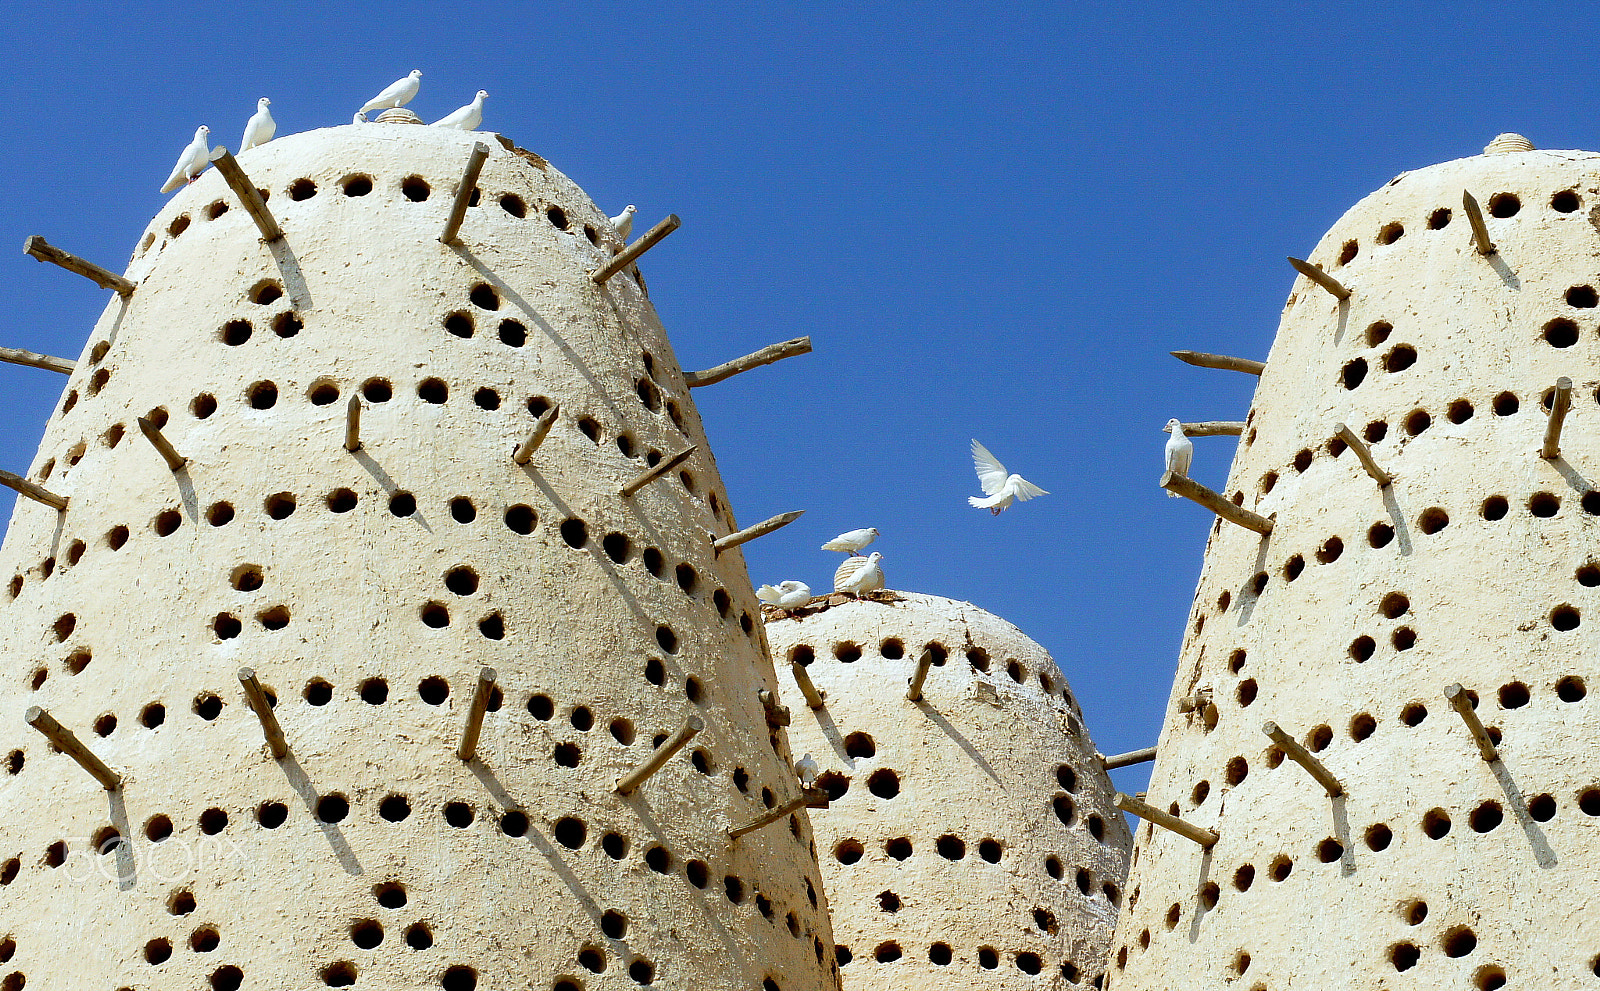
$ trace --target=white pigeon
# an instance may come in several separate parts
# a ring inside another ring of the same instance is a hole
[[[353,115],[351,123],[353,124],[359,124],[370,123],[363,112],[358,112]]]
[[[485,90],[479,90],[471,103],[460,108],[436,122],[432,126],[460,129],[466,131],[473,131],[481,124],[483,115],[483,102],[489,95]]]
[[[258,109],[248,122],[239,148],[241,153],[268,142],[275,136],[276,124],[269,112],[270,100],[264,96],[258,100]]]
[[[193,140],[182,152],[169,178],[161,188],[162,193],[171,192],[187,182],[193,182],[197,176],[208,164],[210,151],[208,143],[209,127],[202,125],[196,130]]]
[[[877,539],[879,532],[874,528],[865,528],[850,531],[836,537],[821,546],[823,550],[843,552],[856,557],[862,549]]]
[[[362,114],[375,109],[399,108],[416,96],[420,88],[421,70],[413,70],[409,75],[393,83],[357,111]]]
[[[1193,446],[1192,441],[1183,433],[1181,422],[1176,418],[1171,418],[1162,430],[1172,435],[1165,447],[1165,465],[1166,471],[1179,476],[1187,477],[1192,462]],[[1169,498],[1178,498],[1178,493],[1168,491]]]
[[[1024,501],[1049,493],[1016,474],[1009,474],[1004,466],[981,444],[975,438],[971,442],[971,451],[976,472],[986,498],[968,497],[969,504],[974,507],[989,508],[992,514],[998,515],[1012,504],[1013,500]]]
[[[626,242],[631,230],[636,209],[635,205],[629,204],[622,213],[617,216],[609,218],[611,224],[620,239]]]
[[[756,590],[757,597],[764,603],[783,609],[793,609],[805,605],[812,596],[811,589],[804,583],[794,580],[785,580],[776,586],[764,585]]]
[[[882,557],[881,553],[875,552],[865,558],[865,562],[848,578],[836,584],[836,591],[851,593],[858,596],[863,593],[885,588],[884,574],[880,564]]]
[[[803,757],[794,764],[794,769],[803,788],[809,790],[813,788],[820,771],[818,763],[809,751]]]

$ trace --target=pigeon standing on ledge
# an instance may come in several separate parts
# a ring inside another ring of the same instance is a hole
[[[880,532],[873,528],[866,528],[849,531],[836,537],[820,546],[822,550],[841,552],[854,556],[859,556],[859,552],[865,547],[878,538]]]
[[[1013,500],[1024,501],[1049,493],[1023,478],[1018,474],[1008,474],[1006,468],[981,444],[973,438],[971,442],[971,451],[976,472],[986,498],[968,497],[969,505],[979,508],[989,508],[993,515],[998,515],[1012,504]]]
[[[1176,418],[1171,418],[1162,430],[1170,433],[1171,437],[1165,447],[1165,465],[1166,471],[1179,476],[1187,477],[1191,466],[1193,449],[1192,441],[1183,433],[1181,422]],[[1169,498],[1178,498],[1178,493],[1168,491]]]
[[[452,128],[468,131],[473,131],[481,124],[483,115],[483,102],[489,94],[483,90],[479,90],[471,103],[460,108],[438,121],[434,122],[433,126]]]
[[[186,182],[193,182],[197,176],[209,162],[208,127],[203,125],[196,130],[193,140],[182,152],[169,178],[161,188],[162,193],[170,192],[178,188]]]
[[[421,70],[413,70],[408,76],[397,81],[385,89],[378,95],[361,107],[358,113],[363,114],[375,109],[384,109],[401,107],[416,96],[420,88]]]
[[[258,110],[249,120],[240,143],[240,153],[269,142],[275,135],[276,125],[269,112],[270,100],[265,97],[258,99]]]
[[[836,581],[835,591],[854,594],[858,596],[866,592],[880,590],[885,587],[884,573],[879,563],[883,556],[879,553],[875,552],[865,558],[863,563],[853,574],[841,581]]]
[[[802,758],[794,764],[794,768],[802,787],[808,790],[814,787],[820,770],[818,763],[810,752],[806,752]]]
[[[786,610],[797,608],[806,604],[812,597],[811,589],[804,583],[794,580],[786,580],[776,586],[764,585],[756,590],[757,598],[764,603]]]

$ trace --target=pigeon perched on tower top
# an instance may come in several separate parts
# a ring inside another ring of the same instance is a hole
[[[1003,464],[974,438],[971,442],[971,451],[976,472],[985,497],[968,497],[969,504],[974,507],[989,508],[993,515],[998,515],[1012,504],[1013,500],[1025,501],[1048,492],[1028,481],[1018,474],[1009,474]]]
[[[363,114],[375,109],[400,108],[416,96],[420,88],[421,70],[412,70],[409,75],[393,83],[359,109],[358,113]]]
[[[885,578],[880,563],[882,554],[875,552],[863,559],[850,576],[844,574],[848,566],[858,564],[854,560],[848,561],[836,572],[835,591],[850,593],[858,596],[866,592],[880,590],[885,587]]]
[[[258,100],[258,109],[248,122],[240,144],[240,153],[266,143],[275,136],[276,125],[268,109],[270,102],[269,98],[263,97]]]
[[[459,129],[466,131],[473,131],[481,124],[483,116],[483,103],[489,94],[483,90],[478,90],[472,102],[454,111],[445,117],[435,122],[433,126]]]
[[[756,590],[757,598],[764,603],[781,609],[788,610],[803,606],[811,600],[812,592],[808,585],[796,580],[785,580],[776,586],[764,585]]]
[[[841,552],[857,557],[862,549],[877,539],[879,531],[874,528],[864,528],[850,531],[839,535],[821,546],[822,550]]]
[[[182,152],[169,178],[161,188],[162,193],[171,192],[187,182],[193,182],[197,176],[208,165],[210,151],[208,142],[209,128],[202,124],[196,131],[193,140]]]

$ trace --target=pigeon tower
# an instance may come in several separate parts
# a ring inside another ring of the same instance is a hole
[[[403,124],[410,114],[390,111],[387,121],[303,132],[241,154],[237,188],[214,168],[177,193],[149,227],[74,368],[27,477],[37,498],[19,498],[0,556],[0,643],[12,660],[0,682],[0,960],[0,988],[56,988],[632,988],[810,991],[837,987],[832,937],[804,809],[731,840],[728,832],[800,794],[782,731],[770,731],[758,693],[777,686],[740,552],[710,543],[737,529],[683,374],[634,267],[601,277],[621,245],[589,196],[542,160],[494,136]],[[458,204],[465,214],[454,237],[445,228]]]
[[[1114,988],[1589,988],[1600,971],[1600,919],[1591,902],[1600,859],[1600,772],[1593,757],[1600,712],[1587,690],[1600,640],[1600,405],[1600,154],[1538,151],[1516,135],[1502,135],[1483,154],[1403,174],[1346,212],[1308,257],[1326,283],[1297,277],[1218,507],[1249,527],[1219,518],[1210,538],[1148,792],[1148,804],[1182,822],[1140,826],[1108,984]]]
[[[831,805],[813,814],[845,991],[1091,987],[1103,974],[1132,841],[1072,694],[1051,656],[1014,626],[968,603],[920,594],[889,592],[858,600],[829,596],[792,618],[772,618],[767,629],[789,708],[794,749],[812,754]]]

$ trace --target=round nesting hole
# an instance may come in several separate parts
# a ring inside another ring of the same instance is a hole
[[[402,180],[401,190],[406,199],[415,202],[425,201],[429,197],[431,189],[428,183],[420,176],[412,175]]]
[[[1420,958],[1420,951],[1418,947],[1408,942],[1394,944],[1390,949],[1389,954],[1390,962],[1396,971],[1402,972],[1407,971],[1415,967]]]
[[[693,567],[686,563],[678,565],[675,569],[675,578],[681,590],[686,594],[693,595],[699,584],[699,575]]]
[[[1397,222],[1392,222],[1381,227],[1377,237],[1377,242],[1381,245],[1391,245],[1405,235],[1404,226]]]
[[[1535,517],[1546,518],[1555,516],[1559,510],[1560,504],[1559,498],[1550,492],[1539,492],[1531,496],[1528,503],[1529,512]]]
[[[1364,333],[1368,347],[1374,347],[1386,342],[1393,330],[1392,323],[1380,320],[1370,325]]]
[[[1364,380],[1368,371],[1368,364],[1364,358],[1356,358],[1344,365],[1341,375],[1343,387],[1348,390],[1352,390],[1358,387]]]
[[[249,340],[253,332],[253,327],[248,320],[232,320],[222,326],[220,333],[220,339],[227,346],[240,346]]]
[[[445,577],[446,587],[455,594],[462,596],[470,595],[476,592],[479,586],[479,577],[471,567],[462,566],[450,570]]]
[[[256,283],[249,292],[248,296],[251,302],[261,305],[269,304],[283,297],[284,293],[281,284],[274,280],[268,279]]]
[[[1498,803],[1491,801],[1486,801],[1474,809],[1469,816],[1469,826],[1477,833],[1487,833],[1498,827],[1504,820],[1504,813],[1502,808]]]
[[[492,311],[499,309],[501,304],[499,293],[493,286],[485,283],[478,283],[472,287],[469,293],[469,299],[471,303],[481,309]]]
[[[259,565],[251,564],[245,564],[235,568],[231,576],[231,583],[236,590],[248,592],[257,590],[263,586],[263,571]]]
[[[1438,208],[1431,213],[1428,220],[1428,228],[1431,230],[1438,230],[1448,226],[1454,214],[1450,208]]]
[[[469,497],[457,497],[450,500],[449,507],[452,519],[461,524],[467,524],[472,522],[476,519],[477,511],[475,505]]]
[[[868,789],[874,795],[883,799],[891,799],[897,796],[900,790],[900,781],[898,775],[891,769],[884,768],[876,771],[868,778]]]
[[[250,407],[259,410],[269,409],[275,406],[278,399],[278,391],[276,385],[270,381],[260,381],[251,385],[247,392],[247,397]]]
[[[1359,244],[1356,240],[1352,239],[1345,242],[1342,246],[1338,259],[1338,265],[1344,265],[1348,264],[1356,258],[1359,252]]]
[[[1493,399],[1493,412],[1499,416],[1507,416],[1515,414],[1519,410],[1520,404],[1517,396],[1508,391],[1500,393]]]
[[[1369,827],[1364,833],[1364,842],[1371,851],[1380,852],[1386,849],[1392,843],[1393,833],[1387,825],[1380,823]]]
[[[529,829],[530,823],[527,815],[519,810],[512,809],[505,812],[502,816],[499,824],[501,830],[505,835],[513,837],[521,837],[526,835]]]
[[[1337,839],[1327,838],[1320,842],[1317,849],[1318,859],[1324,863],[1332,863],[1342,859],[1344,852],[1344,847]]]
[[[348,799],[343,795],[336,792],[319,798],[317,803],[315,813],[317,821],[324,824],[335,824],[342,821],[348,816],[350,809]]]
[[[345,987],[354,985],[357,981],[358,971],[354,964],[348,961],[341,961],[325,965],[318,973],[325,985],[332,987]]]
[[[1342,540],[1337,537],[1330,537],[1315,554],[1319,563],[1328,564],[1337,560],[1342,554],[1344,546]]]
[[[1348,650],[1349,656],[1359,663],[1369,660],[1375,652],[1375,641],[1371,636],[1362,635],[1353,640]]]
[[[387,379],[376,377],[366,381],[361,388],[362,395],[370,402],[381,403],[389,401],[393,395],[392,385]]]
[[[354,491],[347,488],[341,488],[333,491],[326,497],[326,503],[330,511],[337,514],[343,514],[351,511],[358,505],[358,496]]]
[[[1409,611],[1410,605],[1408,597],[1399,592],[1390,592],[1382,601],[1379,606],[1380,613],[1387,618],[1395,619]]]
[[[419,614],[421,619],[426,626],[437,629],[447,627],[450,622],[448,608],[441,602],[429,602],[422,606]]]
[[[1283,570],[1284,576],[1287,581],[1292,582],[1296,580],[1304,570],[1305,564],[1303,557],[1299,555],[1294,555],[1287,560]]]
[[[837,660],[843,663],[854,663],[861,659],[863,652],[860,646],[852,642],[847,641],[834,644],[833,654]]]
[[[1394,528],[1387,523],[1379,522],[1372,525],[1368,531],[1368,537],[1369,545],[1375,548],[1381,548],[1386,546],[1394,539],[1395,533]]]
[[[1384,421],[1372,421],[1364,428],[1364,437],[1370,443],[1379,443],[1387,436],[1388,424]]]
[[[1473,931],[1466,927],[1460,926],[1447,931],[1441,938],[1441,947],[1448,958],[1459,958],[1470,953],[1478,946],[1478,940]]]
[[[1458,424],[1464,423],[1474,415],[1474,408],[1471,402],[1465,399],[1458,399],[1451,404],[1448,410],[1448,418],[1451,423]]]
[[[465,312],[457,311],[446,316],[443,322],[444,329],[452,335],[465,339],[471,338],[475,331],[475,324],[471,315]]]
[[[506,213],[521,220],[526,217],[526,203],[522,198],[514,194],[506,193],[499,198],[499,204]]]
[[[582,519],[572,518],[563,521],[559,527],[562,538],[571,548],[582,548],[588,543],[588,534],[586,524]]]
[[[147,728],[152,729],[164,724],[166,711],[165,706],[160,703],[150,703],[141,710],[140,723]],[[18,769],[20,769],[20,761],[18,761]]]
[[[1549,620],[1553,628],[1563,632],[1575,629],[1580,625],[1581,620],[1578,610],[1571,605],[1563,604],[1553,609],[1550,615]]]
[[[422,680],[418,686],[419,697],[427,704],[436,706],[442,704],[448,699],[450,690],[447,679],[437,676],[431,676]]]
[[[1422,830],[1427,837],[1436,840],[1442,839],[1449,833],[1452,825],[1450,817],[1443,809],[1435,808],[1425,814],[1422,821]]]
[[[443,808],[443,814],[446,821],[451,827],[460,829],[469,827],[476,817],[472,806],[463,802],[449,802]]]
[[[1480,512],[1483,518],[1489,521],[1497,521],[1502,519],[1507,515],[1509,507],[1508,501],[1505,497],[1496,495],[1490,497],[1483,502]]]
[[[563,817],[554,824],[553,835],[558,842],[569,849],[577,849],[583,845],[586,837],[586,825],[582,820],[572,817]]]
[[[383,928],[377,921],[370,920],[359,920],[352,924],[350,930],[350,938],[355,945],[363,949],[373,949],[382,943],[384,936]]]
[[[295,201],[303,201],[316,195],[317,191],[316,183],[308,178],[299,178],[289,186],[288,191],[290,198]]]
[[[1408,727],[1415,727],[1427,718],[1428,712],[1426,706],[1419,702],[1412,702],[1403,707],[1400,716],[1401,722]]]
[[[1600,298],[1593,286],[1585,285],[1570,287],[1565,294],[1565,300],[1569,306],[1576,308],[1594,308],[1600,304]]]
[[[427,403],[437,405],[447,403],[449,391],[448,386],[442,379],[431,377],[420,382],[417,389],[418,397]]]
[[[1402,371],[1412,366],[1417,361],[1417,352],[1412,346],[1405,344],[1400,344],[1389,351],[1383,358],[1384,371],[1392,373]]]
[[[1254,702],[1258,694],[1258,686],[1254,679],[1246,679],[1237,686],[1236,693],[1236,698],[1240,707],[1247,707]]]
[[[1586,695],[1586,686],[1583,678],[1576,676],[1568,676],[1557,682],[1556,687],[1557,695],[1563,702],[1574,703],[1583,699]]]
[[[845,742],[847,756],[854,759],[867,759],[876,755],[876,747],[874,739],[867,733],[857,731],[846,737]]]
[[[380,705],[386,703],[388,696],[388,684],[384,678],[371,678],[363,681],[359,687],[359,694],[363,701],[370,705]]]
[[[388,507],[391,514],[397,517],[406,518],[416,514],[417,506],[415,498],[410,492],[400,491],[391,496]]]
[[[145,825],[145,834],[151,842],[159,842],[170,836],[173,831],[173,824],[170,818],[164,815],[153,816]]]
[[[1268,870],[1269,878],[1274,882],[1283,882],[1292,873],[1293,863],[1291,859],[1284,855],[1279,855],[1270,865]]]
[[[370,194],[373,189],[373,181],[371,177],[363,174],[353,174],[343,178],[340,184],[344,195],[351,197],[358,197]]]
[[[1503,219],[1514,216],[1520,211],[1521,205],[1519,197],[1513,193],[1503,192],[1492,195],[1489,201],[1489,211],[1492,217]]]
[[[545,215],[549,222],[559,230],[566,231],[569,227],[569,221],[566,213],[560,206],[552,205],[545,210]]]
[[[1351,719],[1349,726],[1349,736],[1356,742],[1361,742],[1371,737],[1377,726],[1375,718],[1368,713],[1360,713]]]
[[[1579,195],[1573,190],[1562,190],[1553,194],[1550,201],[1551,208],[1557,212],[1564,213],[1572,213],[1579,209],[1581,202]]]
[[[1579,329],[1576,323],[1566,318],[1556,318],[1545,324],[1543,328],[1543,339],[1553,347],[1562,349],[1570,347],[1577,343],[1579,336]]]
[[[1552,795],[1542,794],[1534,797],[1528,801],[1529,816],[1535,821],[1546,822],[1553,818],[1556,812],[1556,804]]]
[[[1415,631],[1407,627],[1400,627],[1391,634],[1391,642],[1397,651],[1405,651],[1414,647],[1417,639]]]
[[[230,204],[225,200],[217,200],[208,205],[206,209],[206,216],[208,220],[215,220],[228,212],[230,208]]]
[[[1425,431],[1431,426],[1431,416],[1424,410],[1415,410],[1408,415],[1404,422],[1404,428],[1409,436],[1416,436]]]

